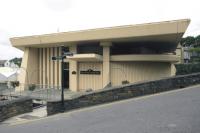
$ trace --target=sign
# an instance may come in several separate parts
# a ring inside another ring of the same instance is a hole
[[[85,71],[80,71],[80,74],[89,74],[100,75],[101,73],[101,71],[97,71],[90,69],[89,69]]]
[[[64,60],[64,57],[62,56],[54,57],[56,56],[52,57],[52,60],[62,60],[62,57]]]

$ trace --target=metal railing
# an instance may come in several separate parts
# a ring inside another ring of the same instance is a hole
[[[11,97],[16,96],[28,96],[34,99],[47,100],[60,100],[61,98],[61,92],[60,88],[61,88],[60,86],[56,86],[35,84],[18,84],[20,85],[14,88],[7,88],[1,89],[1,86],[0,89],[0,94],[1,98],[3,96],[7,96]]]

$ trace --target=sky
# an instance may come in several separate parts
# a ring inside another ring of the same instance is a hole
[[[0,0],[0,59],[10,59],[16,57],[22,57],[23,52],[11,46],[9,38],[13,37],[33,35],[71,31],[104,27],[105,27],[134,24],[154,22],[188,18],[192,20],[184,36],[195,36],[200,34],[200,19],[199,14],[200,10],[199,6],[200,4],[199,0]]]

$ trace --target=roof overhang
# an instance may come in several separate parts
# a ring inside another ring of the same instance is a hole
[[[97,61],[98,62],[103,60],[102,56],[97,54],[92,54],[94,53],[90,54],[75,54],[72,56],[67,56],[67,59],[72,60],[79,61],[77,62],[81,62],[88,61],[86,62],[91,61]]]
[[[14,47],[47,47],[63,45],[70,45],[78,43],[90,42],[99,41],[109,41],[116,42],[125,41],[138,42],[142,41],[167,42],[171,43],[176,44],[178,43],[185,32],[191,20],[187,19],[183,19],[181,20],[165,21],[161,22],[142,24],[132,25],[103,28],[87,30],[68,32],[56,33],[52,34],[38,35],[22,37],[15,37],[10,39],[11,42]]]

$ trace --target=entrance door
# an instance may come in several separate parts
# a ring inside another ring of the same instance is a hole
[[[79,90],[93,89],[93,90],[102,89],[102,63],[96,62],[88,63],[90,62],[83,62],[79,63]]]
[[[69,89],[69,63],[68,62],[64,62],[64,70],[63,75],[64,73],[63,77],[64,79],[63,78],[64,85],[64,89]]]

